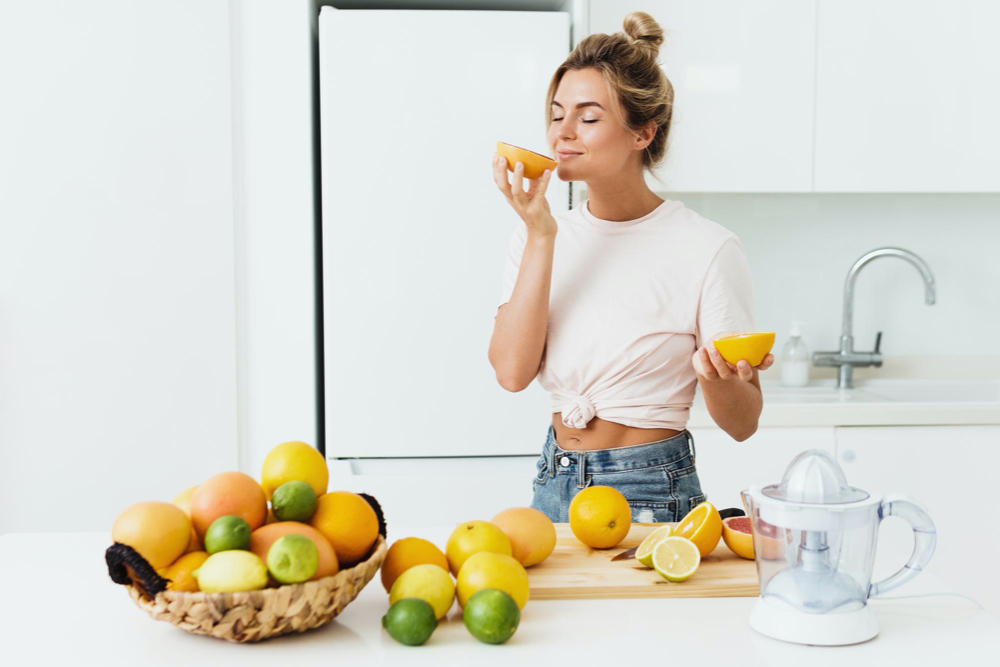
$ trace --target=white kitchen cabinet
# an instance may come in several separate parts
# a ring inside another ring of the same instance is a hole
[[[833,427],[783,427],[759,428],[755,434],[743,442],[738,442],[718,427],[693,427],[689,429],[694,437],[699,481],[709,501],[718,508],[743,507],[740,492],[754,484],[761,486],[779,482],[788,464],[796,455],[808,449],[817,448],[834,453],[834,438]]]
[[[1000,535],[991,527],[990,514],[996,494],[996,471],[1000,462],[1000,425],[960,426],[836,427],[837,457],[849,483],[875,495],[902,494],[923,505],[935,523],[938,538],[936,550],[927,568],[962,593],[972,596],[993,611],[1000,610],[1000,583],[992,574],[1000,547]],[[878,580],[890,575],[905,564],[913,548],[912,533],[906,521],[890,516],[882,522],[878,538],[874,578]],[[901,589],[888,595],[906,595],[906,588]]]
[[[137,500],[166,500],[213,473],[237,468],[237,374],[230,84],[229,3],[182,0],[165,4],[124,0],[9,2],[0,5],[0,80],[4,85],[0,116],[0,507],[0,533],[18,531],[109,530],[117,513]]]
[[[659,0],[624,4],[613,0],[591,0],[589,31],[595,33],[623,32],[622,20],[630,11],[646,11],[667,33],[658,58],[675,91],[675,108],[666,160],[657,173],[671,191],[809,192],[812,188],[815,27],[815,2],[811,0],[725,0],[708,3],[697,0]],[[661,191],[665,185],[649,177],[649,187]]]
[[[1000,22],[1000,3],[977,0],[820,0],[818,12],[815,191],[823,192],[1000,192],[1000,85],[1000,40],[996,39],[996,27]]]

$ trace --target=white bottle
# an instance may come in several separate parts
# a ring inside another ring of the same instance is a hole
[[[801,327],[805,322],[793,321],[789,340],[784,344],[781,363],[781,381],[784,386],[793,387],[807,386],[809,381],[809,372],[810,354],[801,337]]]

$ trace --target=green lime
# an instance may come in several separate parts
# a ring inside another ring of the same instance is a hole
[[[303,481],[294,480],[285,483],[277,487],[271,497],[271,505],[273,514],[278,521],[289,521],[308,522],[315,512],[317,507],[317,494],[310,485]]]
[[[233,515],[225,515],[216,519],[209,527],[204,537],[205,550],[211,555],[222,551],[233,550],[249,550],[251,531],[249,525],[243,518]]]
[[[304,536],[296,534],[289,534],[280,538],[273,543],[268,551],[266,561],[267,567],[274,579],[281,583],[298,583],[309,580],[316,572],[319,564],[318,549],[312,540]]]
[[[382,623],[392,637],[401,643],[411,646],[421,645],[428,640],[438,624],[433,607],[427,602],[420,598],[403,598],[392,604],[382,619]]]
[[[506,592],[496,589],[486,588],[478,591],[469,598],[463,610],[463,620],[467,628],[472,635],[484,643],[497,644],[505,642],[516,632],[520,619],[520,611],[514,599]]]

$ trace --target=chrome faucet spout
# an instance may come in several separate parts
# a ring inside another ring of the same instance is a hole
[[[926,305],[933,305],[936,301],[935,279],[930,268],[919,256],[905,249],[893,247],[883,247],[872,250],[861,257],[852,265],[845,282],[844,291],[842,334],[838,351],[814,352],[813,363],[817,366],[838,366],[838,388],[852,388],[852,371],[854,367],[869,366],[881,367],[882,358],[879,348],[881,333],[877,336],[876,349],[872,352],[858,352],[853,349],[853,312],[854,288],[858,273],[868,263],[879,257],[894,256],[907,261],[917,268],[924,282]]]

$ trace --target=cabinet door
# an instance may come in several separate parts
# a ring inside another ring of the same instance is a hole
[[[1000,581],[987,574],[995,568],[996,555],[1000,552],[1000,536],[987,524],[994,497],[997,465],[1000,461],[1000,426],[971,426],[843,427],[836,428],[837,456],[849,483],[874,495],[903,494],[925,507],[935,524],[938,539],[935,552],[927,568],[960,592],[973,597],[989,608],[1000,611]],[[905,564],[913,549],[912,531],[903,519],[888,517],[880,527],[873,579],[878,580],[890,575]],[[904,587],[887,595],[907,595]]]
[[[624,4],[614,0],[590,0],[590,33],[623,32],[622,20],[629,11],[645,11],[658,21],[666,34],[658,58],[675,91],[675,108],[666,160],[657,173],[666,186],[650,178],[651,189],[679,191],[805,192],[812,190],[815,27],[815,2],[811,0],[724,0],[708,3],[698,0],[661,0]]]
[[[816,138],[816,190],[823,192],[983,192],[1000,190],[1000,89],[1000,42],[995,35],[1000,19],[1000,3],[971,0],[820,0],[818,18]]]
[[[788,464],[796,455],[808,449],[819,448],[834,454],[834,436],[832,427],[784,427],[760,428],[753,436],[740,443],[719,428],[690,428],[695,441],[697,467],[700,483],[710,502],[718,508],[743,507],[740,492],[752,485],[762,486],[779,482]]]
[[[191,0],[166,3],[89,0],[82,2],[11,2],[0,4],[0,73],[4,101],[0,106],[0,508],[0,531],[109,530],[118,512],[138,500],[164,500],[218,472],[237,468],[236,338],[230,86],[229,4]]]

